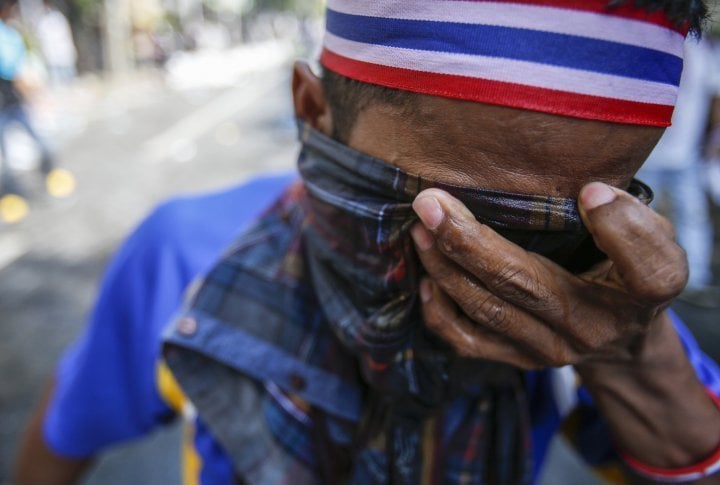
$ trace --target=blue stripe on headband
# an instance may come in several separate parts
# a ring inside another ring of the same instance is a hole
[[[513,59],[644,80],[678,86],[683,63],[679,57],[656,50],[598,39],[517,28],[436,21],[393,19],[346,14],[327,9],[327,30],[336,36],[358,42],[391,47]]]

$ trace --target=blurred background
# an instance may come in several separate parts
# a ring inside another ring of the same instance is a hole
[[[214,190],[230,186],[255,174],[293,170],[297,148],[289,88],[290,63],[296,58],[314,60],[319,53],[322,31],[322,1],[302,0],[21,0],[17,14],[10,23],[22,36],[29,56],[23,74],[27,87],[24,105],[42,144],[38,145],[24,130],[12,126],[6,134],[7,149],[2,170],[12,173],[22,190],[18,197],[0,199],[0,484],[8,479],[19,435],[62,350],[81,332],[105,263],[125,235],[160,201],[170,196]],[[700,103],[707,108],[695,117],[703,131],[696,144],[701,185],[696,191],[705,209],[688,208],[694,214],[706,209],[708,217],[697,223],[711,229],[708,278],[682,297],[673,307],[685,318],[707,351],[720,360],[720,313],[717,289],[720,277],[720,109],[714,91]],[[125,445],[105,455],[86,481],[91,484],[178,483],[178,430],[172,426],[145,441]],[[583,473],[568,451],[558,446],[544,483],[579,483],[570,477]],[[673,217],[675,209],[686,202],[659,195],[658,209]],[[720,45],[710,36],[707,42],[708,62],[720,64]],[[49,176],[42,168],[49,152],[55,167]],[[709,71],[700,75],[712,85],[718,78]]]

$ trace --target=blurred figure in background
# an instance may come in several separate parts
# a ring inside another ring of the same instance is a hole
[[[685,65],[681,80],[677,104],[672,119],[672,126],[667,130],[639,173],[638,177],[652,187],[661,198],[666,198],[671,205],[671,219],[676,229],[678,242],[686,250],[690,271],[688,285],[682,297],[687,302],[707,307],[719,304],[716,289],[711,287],[713,277],[711,268],[713,245],[713,229],[703,182],[703,145],[712,98],[719,91],[720,79],[713,50],[707,42],[691,39],[685,43]]]
[[[0,0],[0,221],[10,223],[18,222],[26,216],[28,209],[24,191],[13,173],[9,162],[8,139],[8,129],[15,124],[20,125],[32,139],[40,151],[40,170],[45,179],[47,192],[55,196],[66,196],[73,190],[74,182],[71,174],[64,170],[58,170],[52,153],[43,139],[36,131],[23,105],[24,99],[31,91],[29,84],[23,79],[22,71],[26,53],[24,42],[20,34],[6,22],[13,17],[17,4],[17,0]]]
[[[0,218],[6,222],[16,222],[24,218],[28,210],[22,191],[9,163],[7,141],[7,131],[12,124],[17,123],[24,127],[27,132],[36,143],[41,152],[41,169],[44,174],[49,174],[53,167],[52,157],[47,147],[32,126],[28,117],[22,105],[22,91],[27,89],[20,76],[22,66],[26,55],[24,43],[20,34],[6,23],[13,17],[17,4],[17,0],[0,0],[0,164]]]
[[[74,80],[76,73],[77,50],[74,43],[70,26],[65,16],[49,1],[45,0],[43,14],[37,24],[36,33],[45,62],[48,70],[49,82],[54,87],[66,85]]]

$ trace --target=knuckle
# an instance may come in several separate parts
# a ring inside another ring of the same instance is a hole
[[[436,238],[440,251],[452,259],[468,261],[478,265],[480,269],[484,268],[482,254],[486,254],[497,242],[498,235],[490,228],[484,225],[478,224],[469,225],[465,222],[449,218],[448,222],[442,225],[436,234]]]
[[[666,278],[664,279],[663,290],[658,296],[658,301],[665,301],[673,298],[680,294],[687,284],[689,277],[689,272],[685,266],[680,270],[675,270],[668,273]]]
[[[444,225],[437,235],[439,239],[441,251],[448,255],[462,254],[473,250],[474,240],[463,226],[451,220],[448,224]]]
[[[678,248],[679,252],[674,257],[668,258],[661,262],[656,263],[647,276],[636,281],[634,285],[634,293],[644,301],[653,302],[664,302],[673,298],[679,294],[686,286],[689,275],[688,265],[683,250]]]
[[[529,266],[521,269],[508,267],[500,272],[495,279],[493,288],[504,298],[527,309],[537,311],[549,311],[554,312],[558,310],[555,306],[556,299],[549,288],[540,283],[542,280],[533,267]]]
[[[652,240],[657,240],[658,236],[663,237],[667,233],[660,216],[647,207],[641,205],[639,206],[632,206],[631,210],[619,211],[618,214],[622,214],[622,219],[618,216],[612,218],[606,221],[605,228],[606,236],[611,236],[620,240],[626,245],[636,248],[639,241],[644,241],[650,244]]]
[[[525,297],[529,293],[524,284],[526,279],[523,277],[522,270],[510,266],[506,266],[498,271],[491,280],[491,286],[504,294],[515,294],[521,297]]]
[[[505,302],[497,298],[493,295],[486,295],[485,297],[476,300],[471,304],[467,310],[468,316],[475,321],[486,325],[497,331],[502,332],[507,329],[508,323],[507,307]]]

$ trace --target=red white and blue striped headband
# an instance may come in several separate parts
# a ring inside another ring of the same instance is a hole
[[[676,99],[683,63],[682,56],[686,29],[677,28],[660,12],[651,13],[631,5],[609,8],[607,0],[528,0],[522,1],[442,0],[328,0],[326,34],[321,62],[325,68],[355,80],[419,93],[500,105],[580,118],[641,125],[668,126]]]

